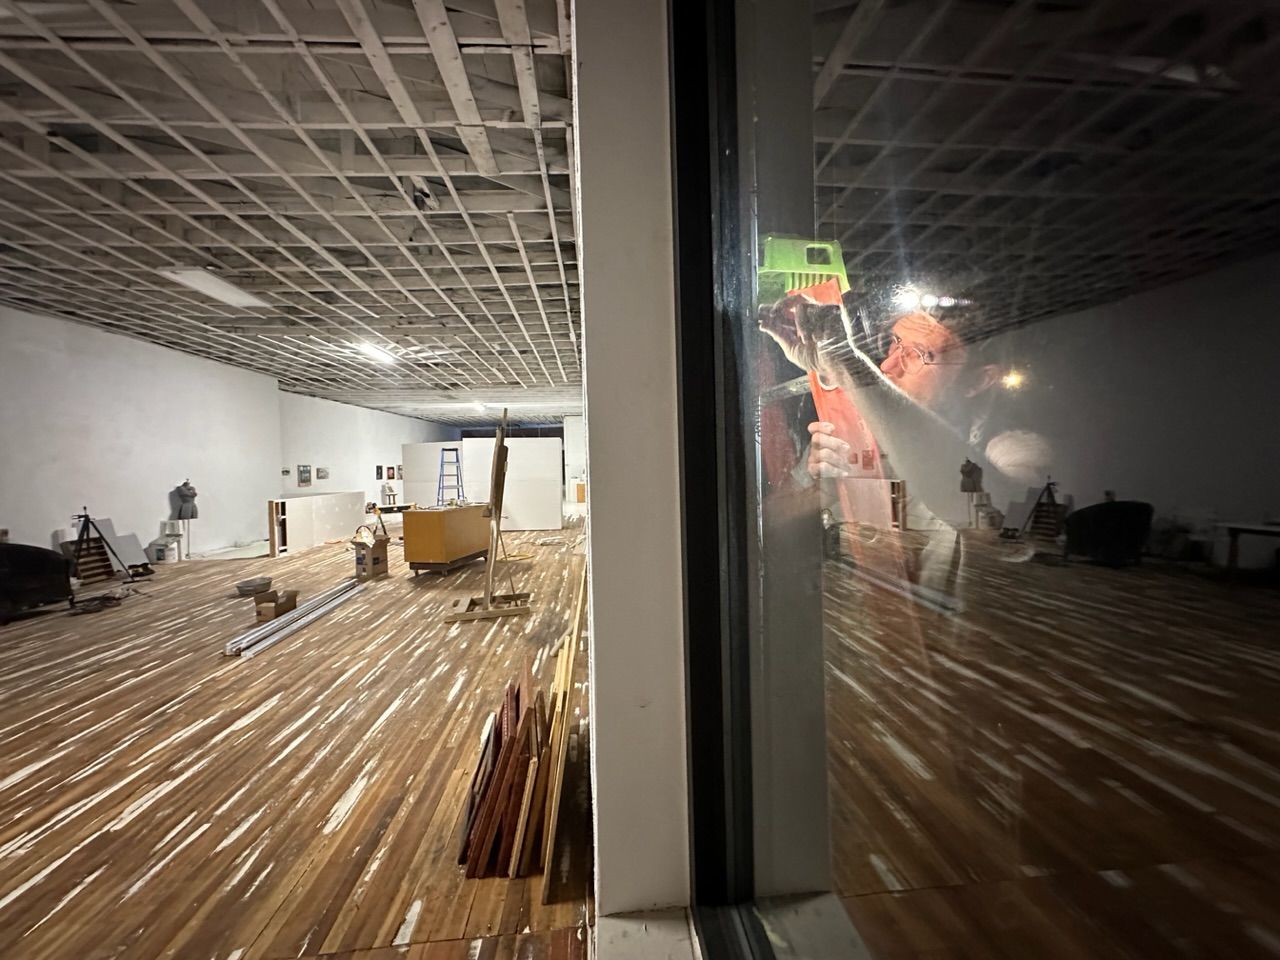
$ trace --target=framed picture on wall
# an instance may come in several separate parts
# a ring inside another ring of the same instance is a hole
[[[310,487],[312,478],[310,465],[298,465],[297,470],[297,487]]]
[[[328,468],[321,467],[317,467],[315,473],[315,478],[318,480],[325,480],[329,479],[329,472]]]
[[[379,480],[383,480],[383,468],[380,464],[375,467],[375,479]]]
[[[405,476],[404,473],[404,469],[403,465],[397,465],[397,475],[403,480]]]
[[[388,466],[386,469],[386,478],[389,480],[394,480],[396,477],[396,468],[393,466]]]

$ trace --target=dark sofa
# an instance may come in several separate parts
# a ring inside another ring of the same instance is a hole
[[[1066,551],[1069,555],[1084,555],[1102,563],[1117,566],[1140,561],[1142,553],[1150,535],[1154,510],[1151,504],[1137,501],[1109,501],[1091,505],[1069,514],[1065,519]]]
[[[0,624],[5,622],[24,609],[70,599],[72,595],[70,580],[72,563],[70,559],[55,551],[25,544],[0,543]]]

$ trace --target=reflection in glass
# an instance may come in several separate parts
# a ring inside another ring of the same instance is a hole
[[[755,324],[760,363],[787,367],[759,405],[762,482],[767,490],[817,490],[824,534],[822,598],[835,883],[876,956],[1154,957],[1280,955],[1280,919],[1273,890],[1280,877],[1280,573],[1280,440],[1274,391],[1280,351],[1280,173],[1274,141],[1280,86],[1267,66],[1280,49],[1280,13],[1260,3],[873,3],[819,4],[814,23],[816,232],[762,238]]]

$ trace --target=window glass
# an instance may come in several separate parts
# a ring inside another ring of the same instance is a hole
[[[743,100],[754,112],[743,133],[756,151],[750,210],[755,315],[744,314],[744,408],[752,418],[758,568],[755,734],[757,865],[766,893],[800,889],[786,862],[816,806],[786,792],[787,772],[826,763],[831,882],[874,956],[1272,956],[1280,947],[1273,886],[1280,877],[1280,646],[1280,440],[1275,395],[1280,347],[1280,165],[1276,154],[1280,10],[1265,2],[815,2],[806,37],[772,49],[743,23]],[[806,715],[804,664],[822,674],[819,729],[795,719]],[[787,106],[768,85],[799,59],[805,78]],[[781,150],[804,156],[803,176],[785,173]],[[795,136],[796,114],[811,121],[803,144]]]

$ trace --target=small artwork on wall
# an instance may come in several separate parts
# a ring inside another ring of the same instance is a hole
[[[329,472],[328,468],[321,467],[317,467],[315,471],[315,478],[318,480],[325,480],[329,479]]]
[[[394,480],[396,477],[396,470],[395,466],[388,466],[386,469],[386,478],[389,480]]]
[[[297,470],[297,487],[309,487],[311,484],[311,465],[298,465]]]
[[[383,480],[383,467],[379,465],[375,467],[375,479],[379,480]]]
[[[397,465],[397,475],[403,480],[405,478],[403,465]]]
[[[282,476],[289,476],[292,474],[292,470],[287,467],[281,469]]]

